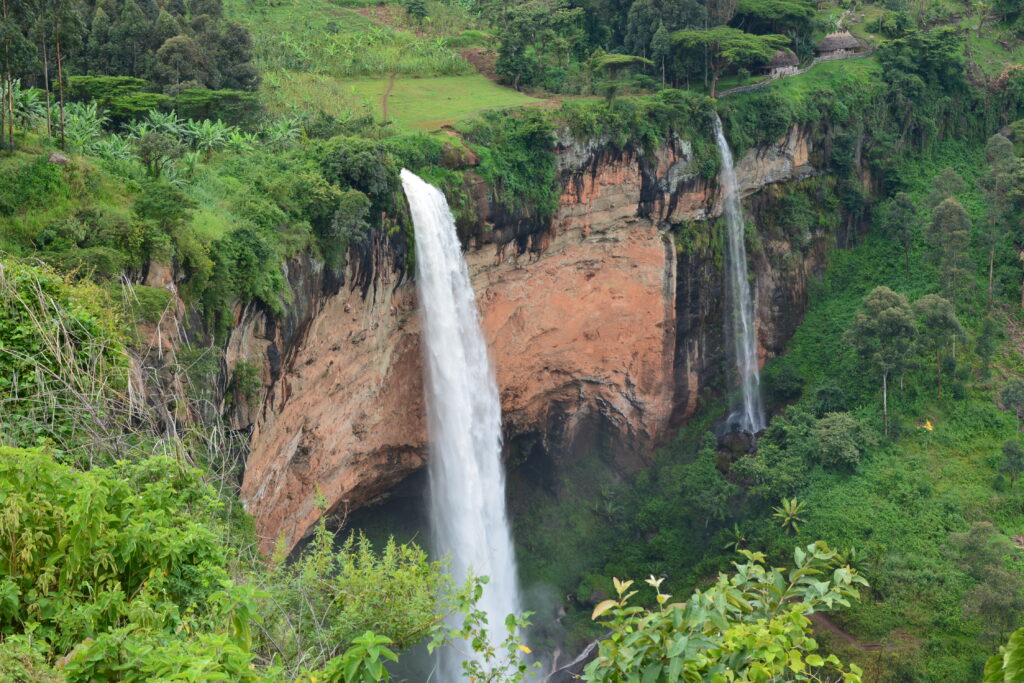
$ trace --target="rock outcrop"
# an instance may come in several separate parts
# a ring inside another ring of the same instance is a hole
[[[557,212],[548,227],[529,235],[531,249],[520,251],[484,237],[466,254],[501,393],[506,441],[529,434],[553,451],[572,450],[595,424],[612,437],[621,469],[635,469],[673,427],[695,412],[702,391],[716,381],[723,359],[723,320],[716,246],[710,237],[702,244],[680,244],[666,228],[687,221],[706,221],[722,212],[715,183],[697,175],[689,142],[672,138],[652,155],[636,149],[616,149],[600,140],[585,144],[566,139],[559,143],[558,160],[563,189]],[[343,288],[297,314],[289,340],[272,328],[269,314],[253,311],[235,330],[229,343],[229,365],[239,358],[260,359],[270,388],[260,409],[237,416],[238,426],[253,422],[252,445],[241,492],[267,551],[280,539],[291,549],[319,518],[318,498],[323,495],[330,513],[343,513],[373,502],[426,463],[426,438],[415,286],[383,270],[364,297],[359,289]],[[823,265],[824,249],[816,247],[795,260],[784,239],[771,239],[755,254],[761,358],[777,354],[800,317],[808,278]],[[802,129],[794,128],[774,146],[749,151],[736,166],[742,191],[746,196],[769,184],[806,178],[817,172],[811,163],[813,143]],[[482,194],[477,206],[485,221],[491,216]]]

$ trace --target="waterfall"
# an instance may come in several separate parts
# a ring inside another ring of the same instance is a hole
[[[721,163],[720,177],[723,196],[727,247],[725,258],[727,281],[727,299],[729,303],[727,326],[727,337],[731,338],[736,368],[740,379],[740,396],[738,401],[734,399],[728,423],[739,430],[755,434],[763,429],[765,425],[760,393],[759,367],[758,363],[754,305],[748,276],[745,243],[745,226],[731,151],[723,131],[721,120],[716,113],[714,127]]]
[[[491,577],[477,606],[488,615],[488,630],[494,646],[504,640],[506,615],[520,612],[515,556],[505,509],[504,475],[501,460],[501,409],[496,381],[480,327],[474,294],[451,213],[443,193],[404,168],[400,174],[414,222],[418,294],[422,324],[422,341],[425,370],[425,402],[428,415],[430,506],[433,549],[438,557],[450,556],[454,581],[463,582],[469,574]],[[442,683],[461,680],[461,656],[449,646],[441,656]]]

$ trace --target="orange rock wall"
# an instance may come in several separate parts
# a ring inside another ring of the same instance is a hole
[[[597,417],[616,434],[620,449],[641,458],[667,436],[671,424],[692,414],[708,365],[701,356],[714,343],[698,327],[712,312],[691,311],[682,327],[677,296],[677,254],[665,221],[702,219],[721,212],[712,186],[692,173],[688,143],[672,139],[648,162],[637,154],[562,141],[558,156],[565,188],[555,218],[531,251],[520,254],[490,243],[466,254],[501,392],[505,437],[540,433],[552,448],[570,448],[582,426]],[[377,281],[366,297],[349,287],[323,300],[285,358],[256,419],[241,494],[255,520],[264,550],[271,550],[279,538],[291,549],[321,516],[316,502],[322,494],[331,513],[340,514],[373,502],[426,462],[426,440],[415,286]],[[744,157],[737,166],[742,190],[749,194],[763,184],[810,175],[808,141],[795,129],[777,145]],[[239,325],[228,349],[260,348],[261,340],[249,339],[259,325]],[[695,280],[690,276],[692,295],[701,299]]]

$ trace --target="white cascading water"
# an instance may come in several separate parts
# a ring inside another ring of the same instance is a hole
[[[720,177],[723,195],[727,248],[725,262],[727,274],[727,289],[730,306],[727,331],[732,340],[736,366],[740,381],[740,400],[736,401],[728,422],[741,430],[755,435],[765,427],[760,391],[759,368],[757,354],[754,305],[748,276],[745,243],[745,227],[731,150],[725,137],[721,121],[716,113],[714,127],[721,163]]]
[[[504,471],[501,461],[501,410],[497,384],[479,322],[475,298],[453,219],[443,192],[403,168],[401,178],[414,223],[418,296],[423,330],[422,341],[425,364],[425,400],[428,415],[430,510],[434,551],[439,557],[450,556],[454,581],[463,582],[469,574],[490,577],[478,606],[488,615],[488,629],[495,645],[504,640],[506,616],[520,611],[516,562],[505,507]],[[451,647],[441,653],[441,683],[460,681],[462,656]]]

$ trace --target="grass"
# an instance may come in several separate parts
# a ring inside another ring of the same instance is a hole
[[[531,97],[499,85],[478,74],[413,78],[397,77],[388,100],[388,118],[396,127],[407,130],[431,131],[476,115],[486,110],[552,102]],[[339,118],[365,108],[377,118],[383,119],[382,97],[389,85],[389,78],[344,80],[300,72],[278,73],[274,87],[264,86],[273,107],[282,111],[288,106],[307,111],[322,110]]]

